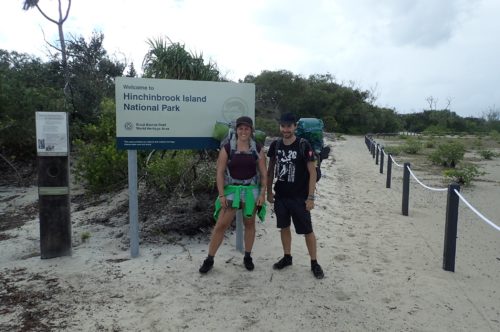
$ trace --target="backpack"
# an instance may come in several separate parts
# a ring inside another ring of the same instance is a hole
[[[214,138],[220,141],[220,148],[222,148],[229,143],[228,163],[230,163],[232,158],[237,151],[237,142],[235,125],[235,121],[232,121],[231,124],[223,122],[216,122],[213,133],[213,138]],[[226,168],[225,176],[224,180],[225,184],[232,184],[236,183],[241,184],[249,184],[251,183],[256,184],[260,184],[260,176],[258,170],[255,177],[246,181],[236,180],[232,178],[229,172],[229,168]],[[256,139],[250,139],[250,152],[254,157],[257,161],[260,157],[259,152],[257,148],[257,144]]]
[[[310,144],[314,152],[316,161],[317,181],[321,178],[321,164],[324,159],[328,159],[331,150],[329,146],[324,146],[323,134],[324,124],[322,120],[317,118],[300,118],[297,122],[297,127],[295,131],[295,134],[298,138],[307,140]],[[304,154],[305,146],[301,146],[301,152]]]
[[[322,175],[321,168],[321,162],[320,155],[316,153],[314,149],[313,148],[313,152],[315,156],[316,161],[315,162],[316,175],[317,175],[316,181],[317,183],[320,179]],[[307,140],[301,137],[299,137],[299,147],[300,155],[305,159],[306,146]],[[283,140],[281,137],[279,140],[278,138],[275,148],[275,160],[277,160],[277,154],[279,147],[283,144]],[[275,177],[277,177],[277,163],[276,161],[275,168]]]

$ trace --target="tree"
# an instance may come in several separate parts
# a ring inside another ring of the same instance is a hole
[[[100,110],[100,106],[102,101],[105,97],[114,98],[114,78],[122,75],[125,68],[125,63],[110,59],[106,51],[103,46],[104,34],[99,32],[94,32],[88,41],[83,37],[74,37],[68,41],[68,67],[72,77],[72,84],[73,96],[72,100],[73,108],[73,118],[77,123],[72,124],[77,126],[88,123],[96,123]]]
[[[56,20],[50,17],[40,8],[39,4],[39,0],[25,0],[23,6],[23,10],[28,10],[33,8],[37,8],[40,13],[48,20],[58,26],[59,40],[60,47],[59,48],[54,45],[48,44],[57,50],[61,53],[63,74],[64,74],[64,92],[67,97],[70,92],[70,75],[67,66],[67,54],[63,26],[68,17],[71,6],[71,0],[67,0],[68,4],[65,12],[63,15],[61,0],[58,0],[58,10],[59,16]]]
[[[57,66],[54,66],[52,62],[44,63],[38,58],[25,54],[0,50],[0,153],[11,160],[29,160],[33,158],[36,152],[35,145],[35,111],[62,111],[64,107],[64,98],[62,90],[58,86],[60,77]]]
[[[136,77],[137,75],[137,73],[134,66],[133,62],[131,62],[131,65],[130,63],[129,68],[127,72],[126,77]]]
[[[202,54],[191,53],[185,50],[185,46],[179,43],[175,43],[168,39],[159,38],[154,40],[147,40],[150,47],[143,61],[143,65],[144,77],[152,78],[175,79],[195,80],[206,81],[218,81],[222,80],[218,69],[216,63],[210,61],[206,65]]]

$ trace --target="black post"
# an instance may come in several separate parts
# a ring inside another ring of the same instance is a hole
[[[404,216],[408,216],[409,198],[409,188],[410,174],[409,170],[410,166],[410,163],[404,163],[403,182],[403,187],[402,208],[402,213]]]
[[[381,147],[380,160],[380,170],[379,170],[381,174],[383,174],[384,158],[384,149],[385,148]]]
[[[376,157],[375,164],[378,165],[379,159],[379,152],[380,148],[379,150],[380,145],[378,143],[376,146]]]
[[[459,198],[455,191],[455,190],[460,191],[460,186],[455,183],[451,183],[448,188],[447,202],[445,230],[444,241],[443,264],[443,270],[454,272],[455,270],[455,262],[456,246],[457,230],[458,216]]]
[[[390,154],[388,155],[387,166],[387,175],[386,184],[386,188],[391,188],[391,184],[392,166],[392,155]]]
[[[72,250],[69,187],[69,159],[67,156],[51,157],[42,157],[38,156],[38,163],[39,206],[40,232],[40,240],[41,258],[44,259],[71,255]]]
[[[375,141],[373,141],[371,153],[372,153],[372,158],[375,158]]]

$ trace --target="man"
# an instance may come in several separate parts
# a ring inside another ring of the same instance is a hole
[[[290,113],[284,113],[280,119],[280,131],[283,138],[275,141],[271,144],[267,154],[269,158],[267,194],[267,199],[270,203],[274,203],[274,209],[277,219],[277,226],[281,231],[281,239],[284,253],[284,257],[274,264],[273,268],[279,270],[292,265],[291,246],[292,237],[290,228],[292,220],[297,234],[304,234],[307,248],[311,259],[311,270],[315,277],[322,280],[324,273],[317,261],[316,252],[316,238],[312,227],[310,211],[314,208],[316,178],[315,157],[311,145],[305,140],[295,137],[296,117]],[[276,181],[273,194],[272,186],[276,167]]]

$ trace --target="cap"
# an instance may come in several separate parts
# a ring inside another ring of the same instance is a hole
[[[279,122],[281,124],[293,124],[297,122],[295,115],[292,113],[285,113],[281,115]]]
[[[247,116],[240,116],[236,121],[236,127],[243,124],[248,126],[253,127],[253,122],[251,118]]]

